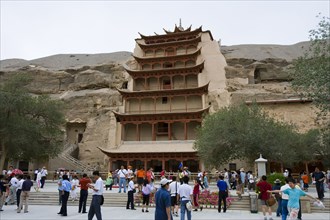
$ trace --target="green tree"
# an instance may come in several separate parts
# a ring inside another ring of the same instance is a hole
[[[308,152],[311,150],[313,155],[318,155],[319,159],[323,160],[325,166],[330,164],[325,158],[329,158],[330,146],[330,123],[329,119],[330,105],[330,17],[321,17],[317,27],[309,32],[310,46],[306,53],[301,57],[294,61],[294,67],[291,74],[293,79],[292,84],[293,87],[304,96],[310,98],[321,111],[319,115],[323,121],[321,123],[321,128],[319,132],[313,131],[307,133],[305,138],[309,139],[317,133],[317,141],[310,141],[310,147],[306,148]],[[311,138],[315,140],[315,137]]]
[[[292,82],[293,88],[297,89],[303,95],[313,100],[313,101],[321,110],[327,114],[330,109],[330,72],[329,74],[330,66],[330,19],[327,17],[322,17],[318,25],[317,29],[311,30],[309,35],[310,41],[310,46],[306,53],[301,57],[294,61],[294,67],[292,72],[292,76],[293,80]]]
[[[198,128],[196,141],[194,147],[198,152],[200,158],[207,165],[216,167],[235,159],[244,159],[251,162],[258,158],[260,153],[268,159],[279,161],[290,161],[293,163],[295,158],[291,158],[297,148],[299,134],[294,130],[293,126],[277,121],[270,117],[256,105],[248,107],[244,104],[237,106],[231,106],[223,109],[213,114],[208,115],[204,118],[202,127]]]
[[[64,117],[61,111],[63,106],[61,102],[50,99],[50,97],[42,95],[40,96],[31,96],[25,87],[31,80],[21,74],[17,74],[9,79],[6,83],[2,84],[0,88],[0,140],[1,146],[0,169],[2,169],[6,159],[11,160],[23,160],[28,161],[48,159],[57,155],[61,149],[63,138],[63,133],[61,129],[64,123]]]

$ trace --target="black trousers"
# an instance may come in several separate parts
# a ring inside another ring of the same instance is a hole
[[[20,201],[21,189],[18,189],[16,192],[17,208],[18,206],[19,208]]]
[[[69,192],[65,191],[64,190],[64,194],[62,196],[62,203],[61,208],[59,214],[66,215],[67,215],[67,203],[69,196]]]
[[[226,212],[226,200],[228,193],[225,191],[219,191],[218,207],[218,212],[221,212],[221,202],[223,201],[224,206],[223,211]]]
[[[88,195],[88,190],[81,189],[80,192],[79,207],[79,214],[82,210],[82,212],[86,212],[86,206]]]
[[[43,176],[43,178],[42,176],[40,181],[41,185],[41,188],[43,188],[45,183],[46,177],[47,176]]]
[[[131,209],[134,209],[134,196],[133,198],[134,195],[132,190],[130,191],[128,191],[128,198],[126,207],[128,210],[130,205],[131,205]]]
[[[316,182],[316,188],[318,196],[318,197],[321,201],[324,197],[324,187],[323,182],[317,181]]]

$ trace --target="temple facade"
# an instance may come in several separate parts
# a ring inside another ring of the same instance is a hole
[[[109,157],[109,170],[117,169],[122,165],[126,166],[130,165],[136,168],[141,166],[145,168],[153,167],[156,172],[163,169],[177,171],[180,161],[192,171],[203,169],[203,163],[199,161],[196,151],[192,148],[196,137],[196,128],[201,125],[204,114],[208,114],[211,106],[208,96],[209,92],[225,88],[225,74],[224,70],[225,60],[220,51],[219,44],[214,40],[210,31],[203,31],[201,27],[191,31],[191,27],[184,29],[180,25],[172,32],[164,30],[166,34],[160,35],[147,36],[140,34],[140,38],[136,39],[136,46],[133,54],[134,62],[129,62],[124,66],[129,76],[129,81],[124,87],[118,90],[123,100],[123,108],[113,112],[115,119],[113,124],[116,128],[111,146],[107,149],[99,149]]]

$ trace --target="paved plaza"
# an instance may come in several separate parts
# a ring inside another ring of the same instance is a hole
[[[16,219],[25,220],[43,220],[64,219],[68,220],[75,219],[87,219],[87,214],[82,214],[78,213],[78,202],[76,206],[68,206],[68,217],[62,217],[56,214],[60,210],[60,206],[52,205],[54,206],[30,205],[28,213],[16,213],[16,205],[3,206],[4,211],[0,213],[0,220],[12,220]],[[151,207],[149,213],[141,213],[141,207],[137,207],[137,210],[128,210],[124,207],[102,207],[103,220],[126,220],[134,219],[149,220],[154,219],[154,213],[155,209]],[[263,219],[262,213],[253,214],[248,211],[229,210],[225,213],[218,213],[216,209],[204,209],[201,213],[200,211],[192,213],[192,219],[208,220],[219,219],[239,219],[254,220]],[[330,220],[330,213],[315,213],[309,214],[303,213],[303,220]],[[51,182],[47,182],[45,186],[44,192],[57,192],[57,187],[55,183]],[[105,191],[105,193],[118,193],[118,188],[111,191]],[[316,195],[315,189],[311,189],[310,194],[314,196]],[[280,220],[280,217],[275,217],[275,213],[273,211],[273,220]],[[329,192],[326,192],[324,196],[329,197]],[[212,191],[216,189],[215,186],[211,186]],[[179,220],[179,217],[173,217],[174,220]],[[236,192],[232,191],[233,195]]]
[[[56,214],[60,210],[59,206],[49,206],[31,205],[29,208],[29,213],[16,213],[15,206],[8,206],[4,207],[4,211],[0,213],[0,220],[12,220],[16,219],[27,220],[38,220],[36,219],[44,220],[63,219],[67,220],[80,219],[87,219],[87,214],[80,214],[77,212],[78,208],[74,206],[68,206],[68,217],[62,217]],[[214,209],[209,210],[204,210],[201,212],[192,212],[192,219],[208,220],[219,219],[235,219],[258,220],[258,219],[262,220],[263,218],[261,213],[253,214],[247,211],[239,211],[229,210],[225,213],[219,213]],[[106,220],[129,220],[133,219],[148,220],[154,219],[154,208],[150,208],[150,213],[142,213],[141,208],[137,208],[137,210],[128,210],[127,211],[125,207],[121,208],[117,208],[105,207],[102,210],[103,219]],[[314,213],[312,214],[303,214],[303,220],[330,220],[330,213]],[[280,217],[275,217],[273,212],[273,220],[280,220]],[[174,220],[179,220],[179,217],[173,217]]]

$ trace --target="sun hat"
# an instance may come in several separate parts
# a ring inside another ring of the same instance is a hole
[[[163,186],[171,182],[172,181],[165,178],[164,178],[160,181],[160,185]]]
[[[277,179],[273,182],[276,183],[281,183],[281,180]]]

